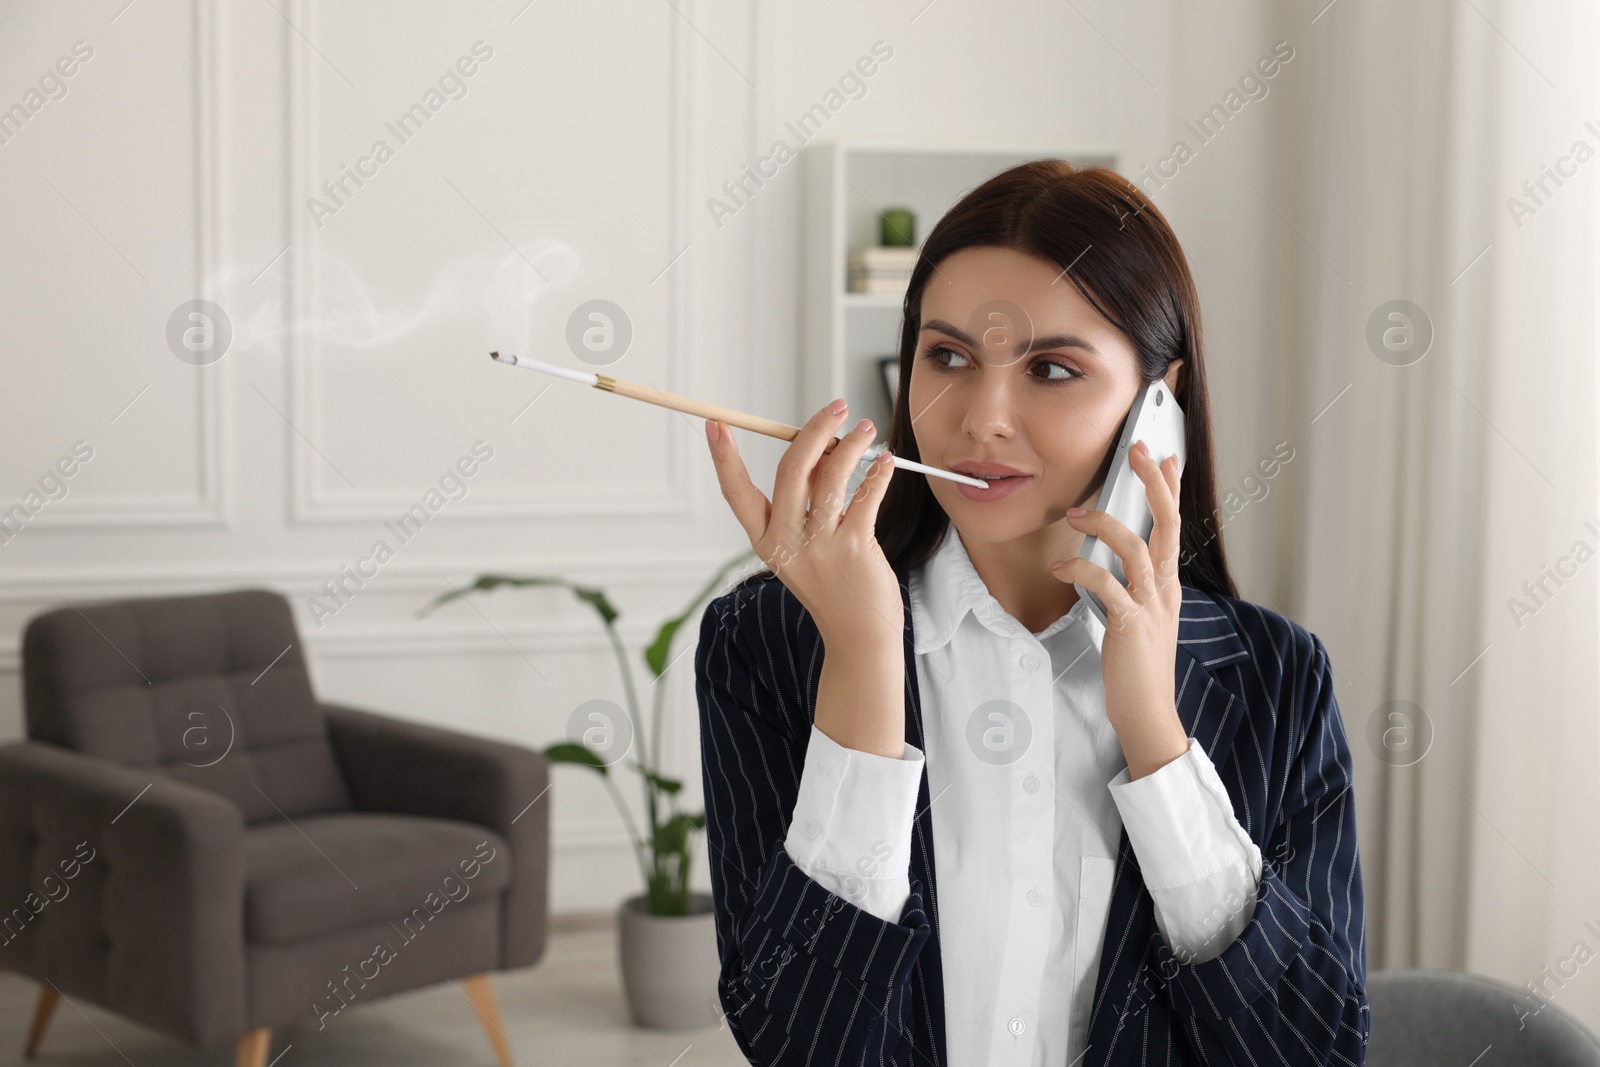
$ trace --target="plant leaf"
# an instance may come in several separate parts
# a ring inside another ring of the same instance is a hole
[[[645,651],[645,660],[654,677],[660,678],[669,664],[668,656],[672,642],[680,629],[719,586],[727,573],[744,563],[756,555],[753,548],[738,555],[723,565],[711,579],[699,590],[683,613],[664,622],[650,646]]]
[[[665,854],[682,853],[687,847],[687,840],[690,832],[704,827],[704,812],[694,815],[679,812],[661,826],[655,837],[655,852]]]
[[[426,615],[439,606],[475,591],[488,591],[503,586],[520,587],[538,585],[564,585],[568,583],[557,577],[533,576],[524,577],[490,574],[481,574],[465,589],[454,588],[449,592],[441,594],[418,611],[418,617]]]
[[[652,771],[638,760],[629,760],[630,764],[652,784],[658,789],[668,794],[677,794],[681,789],[683,784],[681,780],[667,778]]]
[[[547,746],[542,753],[552,762],[577,764],[589,767],[604,775],[609,774],[609,766],[605,763],[591,750],[584,745],[570,742],[562,742]]]
[[[609,601],[604,591],[598,588],[581,586],[559,577],[545,576],[519,576],[492,574],[481,574],[465,589],[454,589],[435,598],[418,611],[418,617],[424,616],[445,603],[463,597],[469,593],[490,591],[503,586],[515,588],[531,586],[557,586],[569,589],[579,600],[591,604],[608,626],[621,615]]]
[[[667,778],[652,772],[645,772],[651,783],[664,792],[670,794],[677,794],[681,789],[683,783],[679,780]]]
[[[613,624],[620,614],[609,601],[604,591],[598,588],[582,587],[566,582],[577,598],[588,603],[595,608],[607,625]]]

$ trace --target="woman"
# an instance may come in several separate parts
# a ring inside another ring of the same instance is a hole
[[[874,463],[845,507],[845,487],[875,432],[865,419],[822,452],[847,418],[842,399],[816,413],[784,453],[771,502],[751,482],[726,424],[706,425],[723,493],[768,568],[712,602],[702,619],[696,669],[723,1011],[751,1063],[844,1064],[1362,1063],[1368,1027],[1363,906],[1347,745],[1321,640],[1290,620],[1237,597],[1220,540],[1198,299],[1183,253],[1162,215],[1134,185],[1111,171],[1044,159],[1003,172],[964,197],[930,232],[906,293],[889,451],[989,480],[986,493]],[[1132,451],[1155,521],[1148,543],[1094,506],[1137,391],[1161,377],[1186,412],[1186,470]],[[1077,554],[1091,534],[1117,551],[1129,585]],[[1076,586],[1093,591],[1109,609],[1103,625]]]

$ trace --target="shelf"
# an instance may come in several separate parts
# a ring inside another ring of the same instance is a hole
[[[917,240],[922,242],[944,214],[965,194],[995,174],[1032,159],[1055,158],[1116,168],[1116,154],[1103,148],[1068,150],[1047,146],[950,146],[862,144],[817,140],[803,148],[804,192],[804,291],[801,316],[803,337],[801,412],[813,412],[836,396],[848,399],[852,416],[870,417],[879,427],[889,426],[891,415],[878,360],[899,350],[905,293],[857,293],[846,291],[850,250],[878,242],[877,210],[894,206],[910,207],[916,215]]]
[[[845,307],[857,307],[880,308],[890,307],[898,309],[904,305],[904,291],[895,293],[870,293],[848,292],[841,295]]]

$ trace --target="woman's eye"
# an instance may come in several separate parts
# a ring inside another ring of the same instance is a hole
[[[1043,376],[1047,381],[1058,382],[1065,382],[1081,376],[1080,372],[1063,363],[1050,360],[1042,360],[1035,366],[1059,370],[1061,374],[1052,376],[1048,373]]]
[[[941,361],[940,356],[945,355],[950,355],[962,360],[966,358],[963,354],[952,348],[941,345],[933,345],[928,348],[926,358],[942,369],[953,369],[948,364]]]
[[[1029,373],[1040,380],[1052,384],[1065,383],[1084,376],[1081,372],[1065,363],[1048,359],[1040,359],[1029,368]],[[964,368],[945,361],[943,357],[948,356],[961,360],[969,359],[965,354],[951,347],[941,344],[934,344],[927,347],[923,357],[941,371],[954,371]],[[1045,368],[1045,374],[1036,373],[1040,367]]]

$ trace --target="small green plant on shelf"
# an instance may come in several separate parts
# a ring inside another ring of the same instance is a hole
[[[602,589],[576,584],[560,577],[481,574],[466,589],[454,588],[431,601],[416,613],[421,618],[446,603],[477,592],[536,586],[564,587],[598,614],[617,659],[639,752],[648,752],[648,760],[625,759],[640,775],[649,825],[647,834],[640,833],[611,772],[611,765],[585,744],[568,740],[547,746],[542,752],[551,762],[576,764],[595,771],[611,794],[626,825],[646,887],[651,915],[688,915],[691,834],[705,828],[705,812],[684,812],[673,799],[682,789],[683,781],[661,774],[660,749],[665,686],[653,684],[651,733],[646,739],[627,655],[615,624],[620,615]],[[756,555],[748,550],[725,564],[680,614],[663,622],[644,654],[644,662],[657,682],[674,661],[670,654],[677,633],[709,599],[726,575]]]

